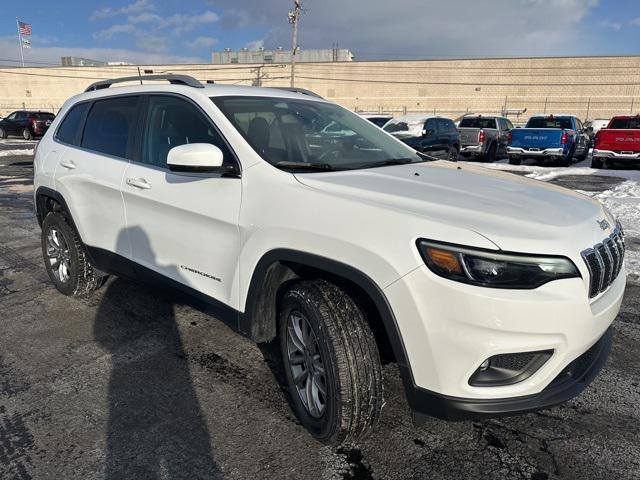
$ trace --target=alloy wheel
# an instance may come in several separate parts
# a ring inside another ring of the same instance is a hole
[[[71,259],[68,245],[63,235],[56,228],[50,228],[47,234],[46,254],[52,271],[57,280],[62,283],[69,281],[71,272]]]
[[[299,397],[308,413],[315,418],[320,418],[324,414],[327,404],[327,384],[325,367],[322,360],[316,336],[306,316],[300,311],[294,310],[289,313],[287,329],[287,362]]]

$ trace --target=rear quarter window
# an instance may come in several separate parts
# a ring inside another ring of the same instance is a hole
[[[72,107],[62,121],[56,133],[56,139],[65,143],[78,146],[79,144],[82,127],[82,120],[86,111],[89,107],[89,103],[81,103],[83,104],[78,104]]]

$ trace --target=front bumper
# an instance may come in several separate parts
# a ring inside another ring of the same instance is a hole
[[[546,407],[566,400],[580,393],[595,376],[601,366],[596,365],[585,371],[572,383],[556,383],[564,370],[602,339],[619,310],[626,283],[624,268],[606,291],[590,302],[583,278],[573,278],[554,281],[532,290],[500,290],[466,285],[438,277],[423,265],[385,289],[385,294],[394,312],[409,365],[401,368],[409,402],[414,413],[449,418],[509,415]],[[468,381],[484,360],[497,355],[539,351],[553,350],[551,357],[528,378],[513,384],[496,386],[472,386]],[[605,347],[597,356],[604,362],[608,351]]]
[[[533,150],[517,147],[507,146],[507,153],[509,156],[520,157],[530,157],[534,158],[541,157],[560,157],[564,156],[564,148],[554,148]]]
[[[619,152],[609,150],[593,149],[593,157],[603,160],[621,162],[627,162],[632,163],[640,162],[640,152],[623,151]]]

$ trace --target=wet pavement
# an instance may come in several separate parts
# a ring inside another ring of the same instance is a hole
[[[486,421],[450,423],[434,419],[419,429],[412,425],[397,370],[393,364],[384,367],[386,403],[380,425],[368,439],[359,444],[333,448],[317,444],[296,421],[288,405],[277,353],[272,345],[256,345],[230,331],[222,323],[186,305],[184,298],[114,277],[92,297],[80,300],[60,296],[48,281],[42,264],[38,226],[33,213],[31,143],[0,141],[0,466],[0,479],[198,479],[203,478],[260,479],[264,478],[379,479],[528,478],[639,479],[640,471],[640,284],[630,279],[620,315],[614,323],[615,341],[609,364],[595,381],[579,398],[549,410],[517,417]],[[553,182],[576,189],[595,191],[608,188],[620,181],[603,173],[597,176],[560,177]],[[25,148],[26,155],[2,153]],[[629,248],[640,249],[640,241]]]

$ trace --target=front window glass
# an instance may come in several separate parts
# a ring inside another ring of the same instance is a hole
[[[213,101],[259,155],[270,163],[278,167],[295,169],[297,164],[302,169],[313,167],[322,167],[326,170],[339,170],[375,167],[395,163],[407,163],[424,161],[414,150],[386,135],[362,117],[334,104],[317,101],[261,97],[212,97]]]

